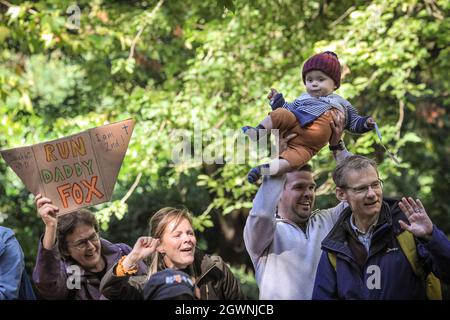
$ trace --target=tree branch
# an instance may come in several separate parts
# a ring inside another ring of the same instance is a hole
[[[136,35],[132,42],[128,59],[131,59],[134,55],[135,47],[143,31],[147,24],[149,24],[152,20],[155,14],[163,4],[164,0],[160,0],[155,7],[148,16],[146,20]]]
[[[136,178],[133,184],[130,189],[129,189],[127,193],[120,201],[122,204],[125,203],[134,191],[138,185],[140,180],[142,176],[142,175],[141,171]]]
[[[330,24],[330,27],[333,28],[337,25],[349,15],[355,8],[355,6],[351,6],[353,7],[348,8],[344,14],[342,15],[337,19]]]
[[[0,0],[0,3],[10,8],[11,7],[16,7],[16,5],[14,5],[5,0]],[[34,14],[39,13],[33,9],[29,8],[31,9],[28,9],[28,11],[32,14]]]
[[[396,124],[397,133],[396,134],[396,138],[399,139],[400,137],[400,130],[403,122],[404,116],[404,102],[405,101],[401,100],[399,102],[399,118]]]

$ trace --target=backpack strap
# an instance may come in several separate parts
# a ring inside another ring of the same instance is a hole
[[[328,258],[334,270],[335,271],[336,271],[337,259],[335,253],[329,251],[327,254],[328,256]]]
[[[20,288],[19,291],[19,300],[36,300],[36,298],[31,281],[28,275],[24,269],[22,273]]]
[[[417,252],[416,243],[413,234],[406,230],[397,235],[397,239],[401,248],[403,252],[407,258],[415,274],[421,279],[425,279],[426,294],[429,300],[442,300],[442,290],[440,281],[432,272],[427,275],[420,261]]]
[[[403,252],[407,258],[415,274],[419,277],[425,279],[425,271],[420,263],[419,258],[417,254],[416,244],[413,236],[411,232],[407,231],[404,231],[397,235],[397,239],[401,248]]]

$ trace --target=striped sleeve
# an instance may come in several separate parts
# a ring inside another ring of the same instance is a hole
[[[288,109],[290,111],[294,111],[298,108],[301,107],[301,104],[299,100],[297,99],[293,101],[295,102],[285,102],[282,107],[283,108]]]
[[[370,128],[366,128],[365,124],[367,120],[369,117],[367,116],[363,117],[358,114],[358,112],[355,107],[352,106],[349,102],[344,99],[343,99],[345,102],[344,106],[347,110],[348,118],[348,123],[346,129],[353,133],[363,133],[367,132],[371,130]]]

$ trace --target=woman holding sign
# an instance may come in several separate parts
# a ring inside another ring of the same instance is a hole
[[[84,209],[63,215],[57,216],[59,208],[52,204],[51,200],[38,194],[35,199],[39,214],[45,225],[45,232],[40,242],[33,275],[33,279],[40,297],[44,299],[66,299],[89,300],[105,299],[101,294],[99,288],[101,279],[107,270],[111,267],[124,255],[130,253],[131,247],[122,243],[114,244],[100,237],[98,223],[94,215],[89,211]],[[138,274],[145,274],[146,266],[143,262],[136,265]]]
[[[199,289],[200,299],[210,300],[221,299],[229,300],[244,299],[239,283],[219,256],[209,256],[196,250],[196,238],[193,230],[191,216],[188,211],[167,207],[154,214],[150,221],[150,237],[142,237],[138,239],[132,251],[127,255],[122,257],[106,274],[102,281],[100,289],[103,295],[110,299],[143,299],[143,288],[151,275],[157,272],[168,268],[180,270],[188,274]],[[137,277],[139,263],[148,256],[151,259],[147,277]]]

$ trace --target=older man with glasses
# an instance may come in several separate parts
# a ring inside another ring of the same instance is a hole
[[[45,225],[45,233],[40,242],[33,277],[40,299],[66,299],[89,300],[105,299],[101,294],[99,290],[101,279],[108,269],[118,262],[121,257],[131,252],[131,247],[123,243],[114,244],[100,237],[98,223],[94,215],[89,211],[84,209],[57,217],[59,209],[51,203],[50,199],[37,195],[35,199],[39,214]],[[147,268],[142,261],[138,267],[138,274],[145,274]]]
[[[312,299],[425,299],[430,297],[427,285],[436,287],[434,299],[440,283],[438,279],[431,284],[429,275],[432,274],[444,282],[450,282],[450,243],[445,234],[432,223],[420,201],[410,198],[399,201],[383,198],[383,183],[379,176],[375,162],[362,156],[355,155],[347,158],[337,165],[333,173],[333,179],[336,185],[336,195],[339,200],[347,202],[350,206],[344,210],[336,224],[322,243],[322,255],[317,270]]]

